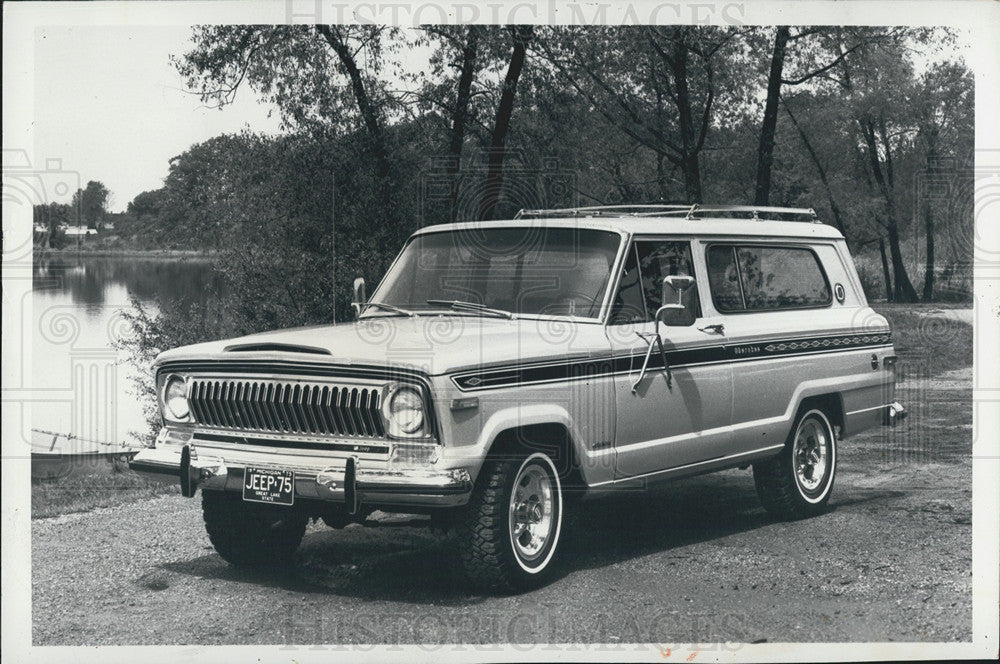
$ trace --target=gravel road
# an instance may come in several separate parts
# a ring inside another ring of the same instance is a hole
[[[873,431],[844,441],[830,512],[819,517],[794,523],[771,522],[757,502],[750,471],[732,471],[680,481],[661,491],[594,502],[570,516],[559,575],[549,586],[520,596],[488,597],[469,594],[459,582],[457,557],[451,542],[420,528],[310,527],[293,569],[285,572],[251,572],[232,569],[215,554],[201,525],[200,502],[173,495],[118,507],[33,521],[32,533],[33,640],[36,645],[374,643],[650,643],[711,649],[740,647],[726,642],[785,641],[953,641],[971,638],[971,369],[915,384],[901,384],[898,397],[913,413],[902,429]]]

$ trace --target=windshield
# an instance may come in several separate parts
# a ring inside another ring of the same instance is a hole
[[[520,315],[555,315],[595,318],[599,315],[621,239],[617,233],[602,230],[530,226],[513,228],[474,228],[418,235],[409,242],[371,300],[415,313],[448,310],[452,302],[460,304],[451,308],[469,315],[476,315],[475,305]]]

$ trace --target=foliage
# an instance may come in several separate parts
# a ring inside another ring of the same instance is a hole
[[[103,221],[110,195],[108,188],[102,183],[98,181],[89,181],[84,189],[78,189],[73,198],[72,206],[79,210],[82,218],[86,223],[88,228],[99,229],[99,224]]]
[[[70,205],[51,202],[47,204],[38,204],[33,207],[33,221],[35,228],[43,228],[43,231],[34,233],[34,245],[40,245],[45,248],[60,249],[69,243],[63,228],[76,224],[76,210]]]

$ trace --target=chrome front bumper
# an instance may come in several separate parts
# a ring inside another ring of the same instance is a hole
[[[447,507],[465,504],[473,487],[468,470],[420,468],[390,469],[367,467],[365,461],[351,457],[344,459],[326,459],[319,465],[299,465],[295,463],[267,463],[269,469],[295,471],[294,489],[296,497],[344,504],[351,513],[361,504],[372,505]],[[181,446],[165,446],[145,449],[136,454],[130,462],[130,468],[139,472],[177,477],[184,496],[193,496],[198,488],[242,492],[245,467],[261,463],[239,458],[239,452],[225,456],[201,454],[192,443]]]

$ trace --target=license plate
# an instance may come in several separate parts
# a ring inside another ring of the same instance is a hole
[[[262,468],[248,467],[245,471],[243,487],[243,501],[285,505],[292,505],[294,500],[294,472],[290,470],[278,470]]]

